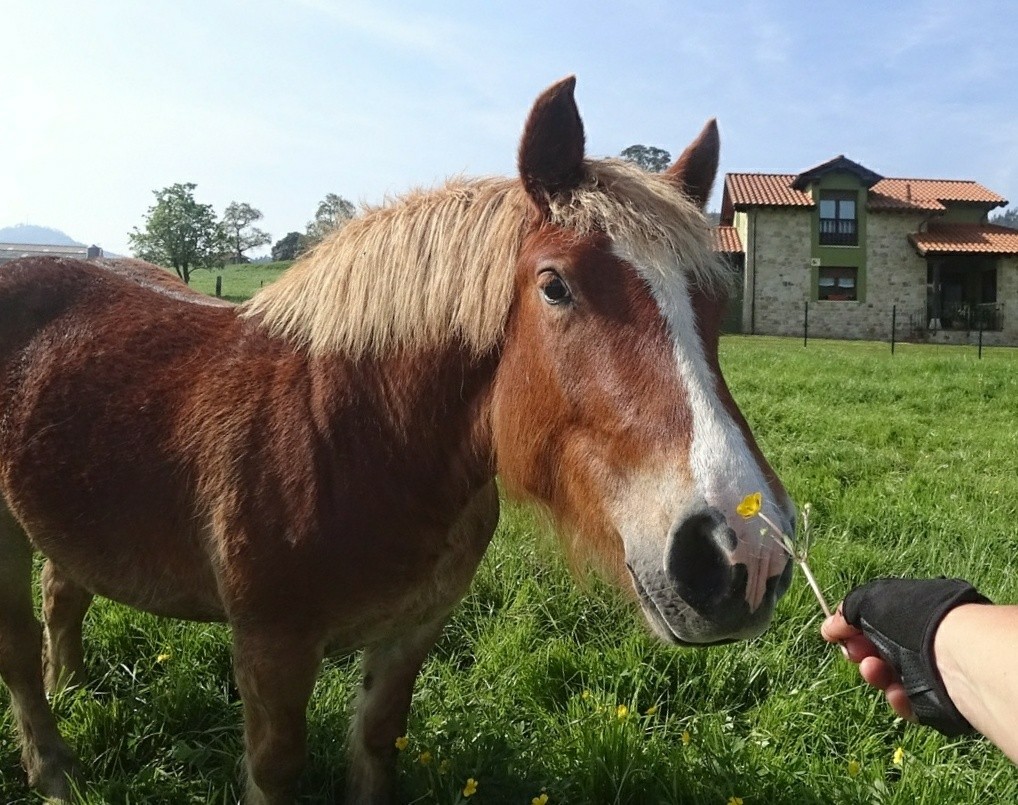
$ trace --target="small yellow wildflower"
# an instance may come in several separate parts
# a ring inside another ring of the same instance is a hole
[[[583,690],[581,694],[581,699],[586,700],[590,699],[591,695],[591,694],[589,690]]]
[[[432,755],[430,751],[425,751],[420,754],[418,758],[418,762],[423,765],[427,765],[431,763],[432,759]]]
[[[172,656],[168,653],[162,653],[156,656],[156,662],[161,664],[167,662]]]
[[[476,793],[478,786],[478,782],[473,778],[468,778],[462,792],[463,797],[470,797]]]
[[[619,720],[624,719],[628,716],[629,710],[628,706],[621,704],[616,707],[616,715]]]
[[[683,745],[689,745],[691,742],[691,733],[687,730],[682,732],[681,739]]]
[[[542,793],[541,795],[536,797],[532,798],[531,805],[547,805],[549,798],[548,793]]]
[[[905,754],[903,748],[899,746],[894,751],[892,760],[894,765],[901,766],[904,760]]]
[[[645,715],[649,715],[648,716],[656,714],[657,710],[658,710],[657,705],[650,705],[645,711]]]
[[[743,805],[743,798],[735,796],[731,796],[728,801],[727,805]]]
[[[395,747],[400,751],[404,751],[408,747],[409,743],[408,737],[405,735],[398,737],[395,741]]]
[[[860,773],[861,769],[861,765],[858,761],[853,759],[849,761],[847,770],[850,777],[856,777]]]
[[[736,508],[736,512],[744,518],[748,519],[758,514],[762,506],[762,494],[759,492],[755,492],[746,496]]]

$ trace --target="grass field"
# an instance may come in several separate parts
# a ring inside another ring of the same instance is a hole
[[[528,803],[545,791],[549,803],[729,803],[736,796],[744,803],[989,803],[1018,799],[1018,770],[982,739],[949,739],[895,720],[878,695],[861,685],[853,668],[817,636],[821,614],[801,575],[781,603],[772,629],[754,642],[702,650],[670,650],[648,636],[638,617],[595,581],[579,589],[568,576],[547,533],[525,512],[510,506],[467,599],[457,610],[419,679],[406,748],[400,756],[404,800],[425,803],[459,803],[468,777],[479,782],[471,803]],[[798,502],[814,504],[815,540],[810,563],[833,602],[854,584],[880,574],[962,575],[996,600],[1018,601],[1013,555],[1018,536],[1018,350],[989,349],[980,362],[971,348],[900,345],[895,357],[881,344],[725,337],[721,357],[729,382],[768,457]],[[240,705],[231,679],[227,632],[221,627],[161,621],[102,601],[91,612],[86,635],[91,686],[63,694],[55,702],[64,730],[89,770],[84,802],[197,803],[235,801],[241,749]],[[328,662],[309,710],[311,754],[303,791],[310,802],[331,802],[344,777],[343,744],[356,676],[355,658]],[[10,715],[0,716],[0,802],[27,802]]]
[[[211,295],[215,294],[217,275],[222,277],[222,297],[230,301],[237,302],[244,301],[255,293],[262,287],[272,282],[287,268],[291,265],[292,261],[268,263],[236,264],[228,265],[220,269],[197,269],[192,272],[190,284],[192,288]]]

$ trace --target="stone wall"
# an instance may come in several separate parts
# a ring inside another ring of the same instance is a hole
[[[746,287],[744,295],[744,331],[775,335],[794,335],[802,333],[804,304],[809,298],[811,283],[810,257],[811,253],[811,210],[764,209],[749,211],[746,239],[742,242],[746,253]]]

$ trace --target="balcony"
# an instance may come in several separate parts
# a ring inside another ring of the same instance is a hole
[[[819,245],[850,246],[858,246],[858,223],[856,219],[832,218],[819,218]]]

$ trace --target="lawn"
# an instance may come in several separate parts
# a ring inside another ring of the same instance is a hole
[[[696,650],[666,648],[649,637],[638,616],[595,580],[578,587],[569,577],[547,532],[526,512],[510,505],[467,599],[456,611],[418,681],[406,747],[400,756],[402,795],[409,802],[459,803],[468,777],[479,783],[470,803],[528,803],[545,791],[549,803],[725,803],[737,796],[744,803],[980,803],[1018,799],[1018,771],[983,739],[950,739],[898,721],[844,660],[819,638],[820,609],[800,575],[780,605],[772,629],[751,643]],[[995,600],[1018,601],[1012,557],[1018,536],[1018,350],[957,348],[900,344],[894,357],[884,344],[729,336],[722,342],[722,365],[764,451],[798,503],[812,502],[815,540],[810,563],[832,602],[859,582],[881,574],[962,575]],[[87,622],[86,645],[93,684],[56,699],[63,728],[89,769],[85,802],[229,803],[236,799],[242,738],[225,628],[159,620],[102,601]],[[355,658],[328,662],[309,710],[311,755],[303,790],[309,802],[329,802],[344,776],[343,746],[356,676]],[[0,717],[0,802],[28,802],[9,714]]]
[[[292,261],[267,263],[233,264],[217,269],[194,269],[191,275],[190,286],[194,289],[211,295],[215,294],[217,276],[221,278],[221,296],[229,301],[236,302],[244,301],[265,285],[269,284],[291,265]]]

